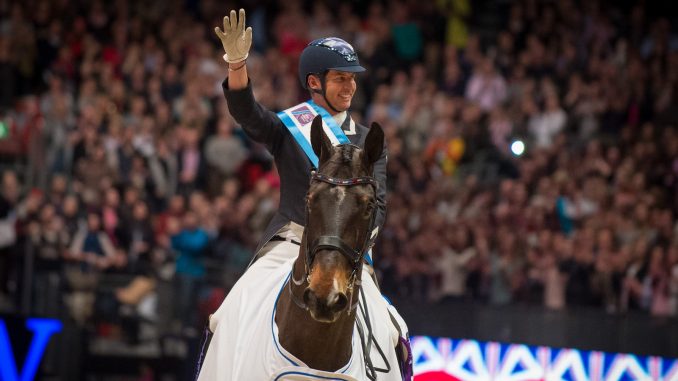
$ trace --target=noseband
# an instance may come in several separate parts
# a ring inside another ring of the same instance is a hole
[[[360,270],[366,253],[373,245],[373,241],[369,230],[364,242],[360,248],[356,249],[346,243],[341,237],[334,235],[322,235],[318,237],[310,243],[306,240],[305,249],[306,254],[305,267],[305,275],[301,280],[291,279],[294,284],[298,286],[302,285],[305,281],[310,283],[311,267],[317,253],[322,250],[335,250],[339,252],[347,258],[352,268],[352,272],[349,280],[348,289],[352,290],[355,285],[360,285],[360,281],[357,278]],[[316,171],[311,171],[311,183],[318,181],[337,186],[348,187],[363,185],[368,185],[372,186],[376,198],[376,191],[378,184],[374,178],[370,176],[366,176],[350,178],[338,178],[322,174]],[[298,306],[307,309],[307,306],[292,293],[292,298]],[[373,226],[376,215],[376,209],[371,211],[369,229]],[[349,312],[357,306],[357,298],[355,303],[349,302]],[[309,217],[309,209],[307,204],[306,211],[306,220],[308,223]],[[353,299],[353,293],[351,293],[351,299]]]

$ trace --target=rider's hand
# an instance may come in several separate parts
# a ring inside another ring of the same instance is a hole
[[[252,40],[252,27],[245,28],[245,13],[244,9],[239,9],[239,18],[236,14],[235,10],[231,10],[230,16],[225,16],[223,20],[223,31],[217,26],[214,31],[221,41],[225,51],[224,60],[229,63],[236,63],[241,62],[247,59]]]

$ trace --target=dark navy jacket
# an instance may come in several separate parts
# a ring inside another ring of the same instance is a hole
[[[228,78],[222,84],[229,109],[231,114],[251,139],[265,145],[274,158],[281,182],[280,193],[280,205],[278,210],[267,227],[257,248],[257,252],[284,226],[290,221],[305,226],[305,199],[309,186],[312,167],[311,162],[287,129],[274,112],[268,110],[255,100],[252,91],[251,84],[241,90],[228,90]],[[385,143],[384,151],[374,167],[374,176],[379,185],[377,191],[377,214],[375,223],[380,233],[385,220],[386,202],[386,170],[387,156]],[[351,143],[364,147],[365,139],[369,128],[355,123],[355,135],[346,135]],[[343,131],[348,131],[351,117],[347,117],[342,126]]]

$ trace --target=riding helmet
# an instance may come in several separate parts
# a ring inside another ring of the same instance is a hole
[[[309,43],[300,56],[299,69],[299,79],[303,88],[307,90],[307,77],[311,74],[316,74],[322,77],[329,70],[334,70],[346,72],[364,72],[366,69],[360,65],[357,54],[351,45],[342,39],[335,37],[328,37],[315,40]]]

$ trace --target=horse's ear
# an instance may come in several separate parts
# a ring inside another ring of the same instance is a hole
[[[311,127],[311,142],[313,150],[316,155],[319,159],[319,163],[326,161],[331,155],[333,149],[333,145],[325,133],[322,124],[322,117],[319,115],[314,118]]]
[[[383,151],[384,141],[384,135],[383,131],[381,127],[377,122],[373,122],[366,137],[364,148],[364,159],[365,163],[368,168],[372,168],[373,164],[378,161],[381,156]]]

